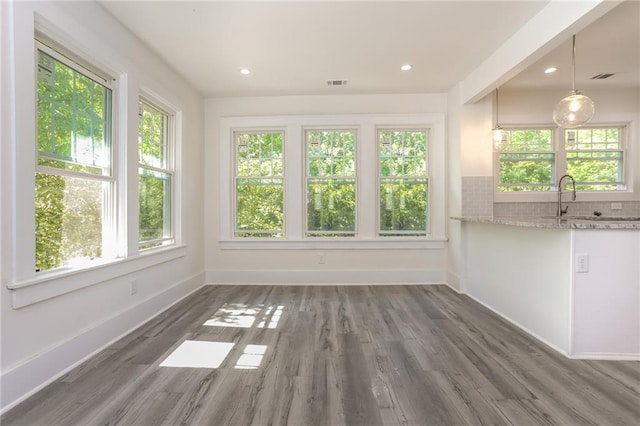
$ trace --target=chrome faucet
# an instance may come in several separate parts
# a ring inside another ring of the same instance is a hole
[[[575,182],[574,178],[570,175],[566,174],[561,177],[558,183],[558,190],[557,213],[557,217],[560,217],[568,212],[568,204],[565,209],[562,209],[561,202],[562,204],[562,188],[563,180],[566,178],[570,179],[572,183],[572,200],[576,201],[576,193]]]

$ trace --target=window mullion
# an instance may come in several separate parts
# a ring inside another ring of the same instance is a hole
[[[96,174],[73,171],[74,170],[63,169],[39,165],[36,165],[36,172],[49,174],[54,175],[72,177],[82,179],[87,179],[103,181],[108,182],[115,182],[115,177],[107,175],[100,175]]]
[[[141,168],[155,172],[167,174],[172,175],[173,171],[170,169],[161,168],[139,163],[137,167]]]

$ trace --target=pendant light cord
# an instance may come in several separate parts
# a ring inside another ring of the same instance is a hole
[[[498,117],[499,111],[499,99],[498,88],[496,88],[496,128],[499,127],[499,115]]]
[[[572,81],[572,92],[574,93],[576,92],[575,87],[575,40],[576,38],[575,33],[572,38],[572,70],[573,74]]]

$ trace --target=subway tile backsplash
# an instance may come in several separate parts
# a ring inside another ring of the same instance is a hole
[[[493,216],[494,212],[493,193],[493,177],[489,176],[466,176],[462,178],[462,216],[477,216],[489,217]]]
[[[553,202],[527,202],[493,203],[493,176],[463,176],[462,181],[462,215],[477,217],[528,217],[551,216],[556,215],[557,203]],[[640,217],[640,201],[623,201],[615,203],[621,205],[622,209],[616,211],[611,208],[612,202],[585,202],[564,200],[563,207],[569,206],[568,216],[591,216],[596,210],[607,216],[629,216]]]
[[[569,201],[563,201],[562,205],[563,207],[569,206],[568,211],[568,216],[588,216],[593,215],[596,210],[607,216],[640,216],[640,202],[634,201],[618,202],[623,208],[619,210],[613,210],[611,207],[612,202],[591,202]],[[557,203],[553,202],[537,203],[526,202],[528,203],[495,203],[493,207],[493,215],[496,217],[518,217],[547,216],[556,215]]]

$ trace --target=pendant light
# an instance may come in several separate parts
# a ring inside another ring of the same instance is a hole
[[[560,101],[556,106],[553,112],[553,120],[559,127],[566,128],[573,128],[581,126],[585,124],[593,117],[595,110],[594,102],[591,99],[575,89],[575,35],[573,35],[572,42],[572,70],[573,74],[572,83],[572,89],[569,95]]]
[[[510,142],[510,133],[508,130],[502,129],[500,125],[499,126],[498,103],[499,99],[498,88],[496,88],[496,124],[492,131],[493,140],[494,148],[499,151],[500,151],[508,146]]]

